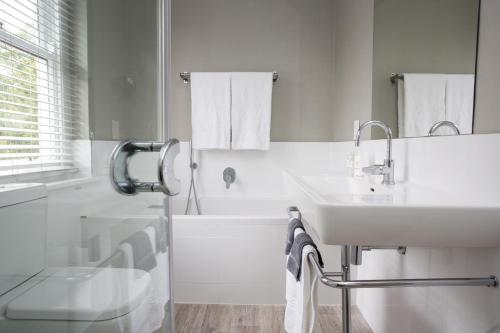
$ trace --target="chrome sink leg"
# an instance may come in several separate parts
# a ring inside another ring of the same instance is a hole
[[[342,317],[343,333],[351,333],[351,297],[349,288],[342,288]],[[342,281],[350,281],[350,246],[342,246],[341,253],[341,259]]]

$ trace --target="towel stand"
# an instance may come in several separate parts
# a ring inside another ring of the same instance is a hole
[[[182,72],[178,74],[180,75],[180,77],[186,85],[187,84],[190,82],[191,73],[189,72]],[[273,82],[275,82],[278,80],[279,76],[277,72],[275,70],[273,73]]]
[[[394,279],[372,280],[355,280],[343,281],[332,279],[329,277],[342,275],[338,272],[331,273],[322,271],[315,253],[309,253],[308,258],[313,265],[317,275],[322,283],[330,287],[341,289],[374,288],[408,287],[423,287],[446,286],[477,286],[498,287],[498,281],[495,276],[472,278],[440,278],[418,279]]]
[[[351,317],[350,312],[351,304],[350,289],[375,288],[414,287],[461,286],[475,286],[498,287],[498,280],[496,276],[492,275],[488,277],[454,278],[434,278],[400,279],[356,280],[350,280],[350,264],[357,262],[361,265],[361,260],[354,260],[353,256],[357,256],[356,249],[360,252],[364,251],[395,249],[401,254],[406,254],[406,247],[398,246],[392,247],[370,246],[355,246],[343,245],[341,248],[341,272],[326,272],[321,268],[316,253],[308,253],[308,259],[312,265],[320,281],[325,285],[332,288],[341,289],[342,293],[342,321],[343,333],[351,333]],[[302,215],[298,207],[293,206],[287,209],[288,216],[293,217],[292,213],[297,213],[300,219]]]

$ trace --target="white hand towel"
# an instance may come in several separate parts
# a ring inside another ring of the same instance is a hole
[[[314,333],[318,303],[318,278],[312,265],[306,256],[310,253],[316,253],[315,249],[311,245],[307,245],[303,248],[300,281],[296,281],[295,276],[286,269],[286,305],[284,327],[287,333]],[[302,229],[296,229],[294,234],[297,235],[304,232]]]
[[[191,101],[192,145],[193,149],[230,149],[230,125],[231,91],[231,78],[230,73],[201,73],[193,72],[190,77],[191,83]]]
[[[232,149],[245,150],[268,150],[270,142],[271,111],[272,99],[273,73],[232,73],[231,83],[232,99],[231,106],[232,142]]]
[[[471,134],[472,132],[473,112],[475,75],[447,75],[446,92],[446,120],[451,121],[456,124],[462,134]]]
[[[407,137],[426,136],[430,128],[438,121],[445,120],[446,75],[440,74],[418,74],[404,73],[404,114],[402,124],[402,128],[399,128],[399,133],[401,137]]]

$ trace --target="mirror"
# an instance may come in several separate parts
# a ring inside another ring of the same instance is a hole
[[[91,138],[97,140],[122,140],[128,138],[138,138],[146,140],[157,140],[160,135],[161,121],[159,102],[159,77],[158,9],[158,0],[88,0],[87,12],[88,24],[89,108]]]
[[[319,0],[312,2],[293,0],[282,2],[231,0],[211,2],[199,0],[172,0],[172,43],[171,110],[169,117],[173,125],[171,135],[187,141],[191,138],[190,87],[180,79],[179,72],[188,71],[277,71],[280,79],[274,84],[271,129],[271,141],[344,141],[353,139],[353,122],[373,119],[385,121],[391,128],[395,137],[427,136],[432,126],[440,121],[455,122],[461,134],[475,133],[474,120],[482,116],[474,112],[475,79],[480,0],[374,0],[358,2],[347,0]],[[90,129],[92,139],[117,140],[134,137],[153,140],[159,138],[161,118],[158,100],[158,71],[157,0],[88,0],[89,96]],[[444,123],[433,134],[446,135],[455,133],[448,123]],[[379,139],[384,134],[373,129],[372,138]]]
[[[391,127],[394,137],[415,137],[433,135],[471,134],[473,130],[474,95],[479,11],[480,0],[375,0],[374,8],[373,62],[372,119],[382,120]],[[381,138],[383,133],[373,132],[371,138]]]

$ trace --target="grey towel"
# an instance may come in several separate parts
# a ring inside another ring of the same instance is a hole
[[[300,220],[296,218],[292,218],[289,223],[288,226],[288,234],[285,252],[286,255],[290,254],[290,252],[292,245],[294,241],[294,233],[297,228],[301,228],[305,233],[305,228]]]
[[[318,250],[316,245],[310,236],[306,233],[301,233],[295,237],[288,259],[287,263],[287,267],[288,271],[294,275],[297,281],[301,281],[300,280],[302,265],[302,257],[303,249],[306,245],[310,245],[314,247],[318,256],[318,260],[321,267],[325,266],[324,265],[320,252]]]
[[[149,236],[143,231],[138,231],[124,241],[124,243],[130,244],[133,250],[133,260],[134,268],[139,269],[146,271],[150,271],[151,269],[155,268],[157,264],[156,259]]]

